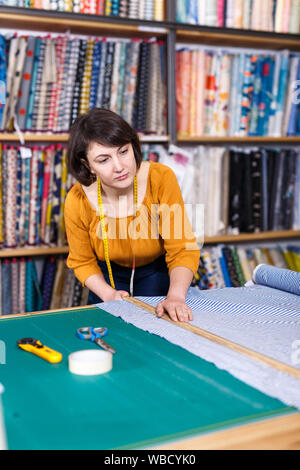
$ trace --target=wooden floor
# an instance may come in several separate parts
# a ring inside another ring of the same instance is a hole
[[[201,435],[155,447],[158,450],[300,450],[300,412],[273,418],[241,426],[236,426],[232,429]]]

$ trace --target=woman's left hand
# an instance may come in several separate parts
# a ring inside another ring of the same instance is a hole
[[[168,297],[157,304],[156,311],[158,317],[161,317],[166,312],[173,321],[182,321],[187,322],[193,320],[192,312],[189,306],[185,302],[182,298],[178,298],[173,296],[172,297]]]

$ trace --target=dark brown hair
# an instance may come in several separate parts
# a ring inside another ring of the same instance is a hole
[[[117,114],[109,110],[101,108],[93,108],[86,114],[78,117],[71,126],[68,145],[68,168],[70,173],[83,185],[88,186],[96,180],[96,176],[90,172],[87,157],[87,153],[90,143],[95,142],[108,147],[120,147],[130,143],[132,144],[133,149],[137,166],[139,169],[142,159],[142,154],[138,136],[135,130],[122,118]]]

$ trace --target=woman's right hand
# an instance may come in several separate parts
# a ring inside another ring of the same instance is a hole
[[[122,300],[124,296],[125,297],[126,297],[130,295],[127,291],[119,290],[115,290],[113,294],[113,298],[109,299],[112,300]]]

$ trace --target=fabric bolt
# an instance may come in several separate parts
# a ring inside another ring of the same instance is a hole
[[[20,37],[19,40],[19,44],[16,53],[16,65],[14,74],[13,83],[11,94],[12,99],[10,105],[11,106],[10,111],[10,116],[8,117],[9,121],[12,120],[16,120],[16,108],[19,96],[22,77],[22,72],[24,65],[26,55],[27,39]],[[10,128],[10,123],[8,127]]]
[[[50,308],[53,286],[55,277],[56,267],[56,261],[54,257],[51,257],[47,259],[46,258],[41,285],[41,289],[42,293],[43,301],[42,305],[41,310],[47,310]]]
[[[58,79],[57,72],[58,58],[60,54],[61,48],[61,42],[57,43],[57,39],[53,39],[50,44],[50,53],[49,60],[51,63],[51,70],[52,78],[49,77],[49,85],[47,91],[47,113],[44,120],[44,124],[46,129],[50,131],[54,131],[54,118],[55,112],[57,105],[57,94],[58,86],[57,77]],[[51,79],[53,80],[51,83]]]
[[[2,315],[8,315],[12,313],[12,288],[11,283],[12,279],[11,266],[11,260],[9,259],[4,259],[2,262],[2,296],[1,294],[2,301],[2,305],[1,312],[2,310]]]
[[[104,74],[103,79],[103,90],[102,103],[102,107],[106,109],[110,109],[111,88],[111,84],[113,67],[114,57],[115,43],[111,41],[107,43],[107,50],[105,66]]]
[[[139,9],[138,0],[130,0],[129,3],[128,17],[130,18],[137,19],[138,17],[138,13]]]
[[[18,148],[17,155],[17,172],[16,179],[17,177],[16,196],[16,245],[20,245],[20,227],[19,225],[21,213],[22,200],[21,202],[22,192],[22,161],[19,149]]]
[[[197,103],[195,99],[196,93],[197,68],[197,55],[198,55],[196,50],[193,50],[190,52],[191,56],[191,65],[190,88],[191,97],[190,102],[190,110],[188,134],[194,136],[192,135],[196,135],[196,105]]]
[[[11,264],[11,279],[12,299],[12,314],[17,314],[19,313],[18,309],[19,297],[18,266],[18,262],[16,258],[13,258]]]
[[[17,150],[11,147],[7,152],[7,159],[9,163],[7,165],[7,187],[6,198],[7,196],[6,205],[6,216],[5,233],[6,231],[5,239],[7,247],[16,247],[16,201],[17,179]]]
[[[257,266],[253,273],[253,279],[254,283],[262,286],[266,286],[277,289],[294,294],[300,296],[300,273],[287,269],[279,268],[274,266],[270,266],[265,264],[262,264]]]
[[[57,130],[60,132],[69,130],[68,126],[68,122],[66,119],[66,113],[67,115],[71,112],[67,110],[70,109],[71,101],[67,104],[67,97],[68,83],[70,78],[69,75],[70,71],[71,49],[71,41],[67,37],[64,46],[64,52],[65,60],[64,58],[63,80],[60,99],[58,115]]]
[[[140,19],[144,19],[144,14],[145,0],[139,0],[138,9],[138,18]]]
[[[70,303],[73,301],[73,292],[72,287],[73,289],[75,280],[74,282],[75,277],[73,272],[70,268],[66,270],[65,278],[62,291],[61,304],[62,308],[68,308]],[[70,297],[72,297],[72,301],[70,302]]]
[[[125,73],[125,67],[127,56],[126,51],[127,53],[127,44],[125,41],[121,43],[120,64],[119,70],[118,85],[117,98],[116,113],[120,115],[121,115],[122,110],[123,96],[124,85]]]
[[[113,0],[106,0],[105,3],[105,14],[106,16],[110,16],[112,12],[112,6]]]
[[[41,291],[38,280],[37,275],[36,269],[34,261],[30,257],[26,261],[26,270],[25,293],[25,311],[28,312],[38,311],[42,309],[42,296]]]
[[[53,185],[53,191],[52,208],[50,228],[50,243],[57,245],[58,239],[59,226],[60,216],[60,211],[61,203],[60,205],[61,184],[61,180],[62,166],[61,162],[62,156],[62,149],[59,145],[56,150],[55,155]]]
[[[136,90],[137,77],[138,73],[138,63],[139,57],[140,41],[136,40],[132,41],[131,57],[131,61],[129,75],[129,79],[127,83],[128,88],[127,89],[127,107],[126,112],[127,120],[132,126],[133,122],[134,102]]]
[[[129,4],[129,0],[119,0],[119,13],[120,17],[127,17],[128,15]]]
[[[96,107],[102,107],[103,103],[103,98],[104,78],[105,68],[107,52],[108,47],[107,40],[104,38],[101,42],[101,49],[100,64],[98,80],[98,85],[96,103]]]
[[[62,306],[62,295],[66,274],[66,269],[65,261],[61,258],[57,260],[57,268],[56,270],[51,299],[50,309],[52,310],[61,308]]]
[[[45,149],[45,155],[43,173],[43,188],[41,204],[41,230],[40,234],[42,242],[45,242],[45,236],[47,219],[48,201],[49,190],[51,175],[52,164],[51,159],[52,157],[51,148],[49,147]]]
[[[73,307],[77,307],[80,306],[81,296],[83,287],[82,286],[80,282],[76,278],[75,281],[73,296]]]
[[[37,37],[35,43],[34,55],[32,71],[32,76],[30,85],[30,89],[27,107],[26,122],[25,126],[26,130],[32,130],[33,120],[33,112],[35,97],[37,78],[39,59],[40,55],[40,51],[42,39]]]
[[[19,298],[18,313],[25,313],[25,294],[26,274],[26,263],[25,258],[20,258],[19,265]]]
[[[112,0],[112,6],[111,15],[116,16],[120,15],[119,14],[119,4],[120,0]]]
[[[32,75],[36,38],[31,35],[28,40],[26,52],[26,56],[22,73],[22,79],[20,89],[19,99],[17,103],[16,113],[18,124],[20,129],[24,131],[26,128],[26,118],[30,89],[30,84],[32,79]]]
[[[68,42],[68,48],[70,48],[69,69],[68,67],[67,77],[65,97],[65,106],[61,109],[63,109],[62,115],[64,116],[62,130],[69,130],[71,123],[72,102],[75,83],[76,73],[78,61],[79,54],[80,40],[78,39],[74,39],[69,41]]]
[[[31,172],[30,191],[29,216],[28,241],[28,245],[36,245],[36,227],[37,211],[38,189],[39,164],[39,152],[36,147],[32,152],[30,174]]]
[[[15,72],[16,67],[17,53],[18,55],[19,38],[14,37],[9,40],[9,48],[7,68],[6,75],[6,89],[5,106],[3,111],[2,120],[2,129],[4,130],[8,129],[10,125],[10,121],[12,114],[13,90],[13,80]]]
[[[57,76],[56,97],[56,104],[54,109],[53,118],[53,129],[51,130],[58,132],[60,123],[59,120],[59,115],[60,107],[64,105],[60,103],[64,100],[63,99],[64,87],[66,78],[65,75],[65,61],[67,42],[67,36],[61,36],[57,38],[56,51],[56,61],[57,67],[56,72]]]
[[[51,146],[47,149],[46,153],[48,153],[49,168],[49,173],[47,174],[48,184],[48,190],[47,197],[45,194],[45,200],[46,214],[44,232],[44,240],[43,238],[44,243],[48,245],[50,244],[51,228],[51,220],[53,209],[53,194],[54,186],[53,188],[54,176],[55,152],[55,146]]]
[[[85,63],[84,70],[81,87],[80,102],[80,106],[79,111],[80,115],[82,114],[86,114],[89,108],[90,96],[90,88],[92,72],[93,53],[94,45],[94,40],[88,40],[87,45]]]
[[[96,5],[96,14],[99,15],[104,15],[105,0],[97,0]]]
[[[36,243],[37,245],[41,243],[41,233],[42,203],[43,194],[44,176],[44,171],[45,155],[46,151],[42,149],[38,149],[39,151],[38,180],[38,196],[36,204],[36,231],[35,235]]]
[[[155,0],[145,0],[144,13],[144,18],[147,20],[152,20],[153,18],[154,10],[153,6],[154,8],[153,1]]]
[[[178,129],[178,134],[183,137],[188,135],[189,125],[189,109],[190,87],[189,89],[190,81],[190,63],[191,55],[189,50],[185,49],[181,51],[178,51],[176,55],[177,57],[176,86],[177,109]],[[152,70],[151,65],[149,70]]]
[[[2,123],[3,113],[5,105],[6,99],[6,87],[7,75],[6,71],[7,67],[6,46],[6,41],[4,36],[0,35],[0,129],[2,129]]]
[[[146,128],[146,118],[147,100],[148,92],[149,70],[148,64],[149,62],[149,46],[147,41],[143,41],[140,46],[140,53],[138,71],[137,90],[136,95],[135,118],[133,123],[135,128],[138,132],[143,132]]]
[[[153,19],[156,21],[163,21],[164,19],[164,0],[153,0],[154,2],[154,8]]]
[[[49,88],[51,81],[53,81],[52,77],[51,56],[51,46],[52,40],[49,38],[45,38],[45,44],[44,61],[40,64],[41,68],[40,91],[39,96],[38,103],[36,107],[36,118],[35,129],[39,131],[44,131],[44,119],[47,124],[47,116],[45,116],[48,110],[47,96],[49,92]]]
[[[130,117],[128,112],[129,100],[128,96],[129,92],[130,75],[132,59],[133,49],[133,43],[132,41],[128,43],[126,43],[126,58],[125,69],[124,78],[123,93],[123,97],[121,115],[124,119],[130,123]]]
[[[91,75],[90,91],[89,104],[89,108],[91,109],[95,107],[96,105],[97,96],[98,82],[100,66],[101,48],[101,43],[100,41],[96,39],[93,52],[92,72]]]
[[[79,113],[80,101],[81,90],[81,86],[84,70],[85,57],[86,55],[87,41],[80,39],[79,50],[78,60],[74,88],[72,104],[71,123],[76,119]]]
[[[120,65],[121,51],[122,43],[119,41],[115,43],[114,50],[114,58],[112,68],[111,86],[110,89],[110,110],[114,112],[116,112],[117,107],[118,93],[118,82]]]
[[[64,245],[66,241],[65,236],[64,212],[64,208],[67,189],[67,150],[65,147],[62,152],[61,161],[61,174],[60,197],[60,212],[59,217],[58,240],[58,246]]]
[[[0,141],[0,246],[3,244],[4,240],[4,224],[3,203],[3,153],[4,153],[2,145]]]
[[[42,79],[44,68],[45,57],[46,45],[46,38],[41,38],[41,41],[39,51],[39,58],[37,66],[36,79],[34,93],[34,100],[32,114],[32,130],[40,130],[37,128],[38,112],[39,107],[41,99],[41,105],[43,105],[43,101],[45,96],[45,91],[42,85]]]

